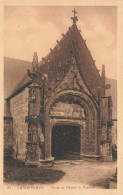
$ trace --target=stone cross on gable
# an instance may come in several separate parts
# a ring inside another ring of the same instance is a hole
[[[76,21],[78,21],[78,19],[76,15],[77,13],[74,7],[74,10],[71,11],[74,13],[74,17],[71,17],[72,21],[73,19],[73,24],[76,24]]]
[[[75,11],[75,7],[74,10],[71,11],[74,13],[74,17],[75,19],[75,14],[77,14],[76,9]]]

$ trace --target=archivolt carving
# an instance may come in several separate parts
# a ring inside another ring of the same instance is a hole
[[[59,92],[55,94],[55,95],[50,98],[49,99],[46,103],[47,107],[46,108],[46,112],[48,115],[51,105],[55,104],[55,103],[60,101],[60,100],[64,101],[69,100],[70,103],[70,101],[82,106],[87,105],[90,109],[94,111],[94,113],[96,113],[98,109],[96,102],[90,97],[86,93],[77,91],[69,90],[66,90]]]
[[[56,94],[52,97],[50,99],[48,103],[47,101],[46,113],[47,119],[48,117],[52,127],[55,123],[57,123],[59,119],[51,119],[49,115],[50,111],[50,108],[58,102],[62,101],[63,102],[67,102],[67,101],[81,106],[84,109],[86,121],[85,125],[82,128],[82,139],[81,149],[82,153],[89,154],[96,154],[97,148],[97,117],[98,109],[95,103],[94,102],[87,94],[73,91],[72,90],[68,90]],[[67,119],[67,121],[68,123],[75,122],[79,125],[82,124],[75,120],[71,120]],[[61,122],[65,122],[64,118]],[[50,131],[49,133],[51,133]],[[50,130],[51,132],[51,129]]]

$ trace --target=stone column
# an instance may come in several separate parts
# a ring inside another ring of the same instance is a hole
[[[52,137],[51,139],[52,133],[52,127],[49,121],[50,120],[46,120],[45,131],[45,159],[53,159],[51,160],[55,159],[51,156],[51,146],[52,148],[51,144],[52,140],[51,141]]]
[[[29,123],[28,124],[28,139],[26,143],[26,150],[27,148],[26,157],[26,164],[38,164],[39,159],[42,158],[43,154],[43,135],[42,128],[40,120],[40,113],[41,95],[40,78],[41,76],[38,67],[38,59],[37,54],[35,51],[34,53],[32,65],[32,70],[27,70],[28,74],[28,76],[32,79],[32,83],[29,87],[29,99],[28,112],[28,116],[26,116],[25,122]]]
[[[26,157],[26,164],[37,164],[37,162],[42,156],[42,148],[41,144],[42,140],[40,139],[42,135],[42,130],[39,118],[40,112],[40,87],[37,85],[33,83],[29,88],[29,99],[28,112],[28,116],[26,117],[26,121],[28,124],[28,141],[26,143],[26,150],[27,148]]]

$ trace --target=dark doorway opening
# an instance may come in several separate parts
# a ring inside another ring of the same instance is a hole
[[[52,132],[52,156],[56,158],[55,159],[59,160],[62,159],[80,159],[80,137],[81,135],[80,128],[79,126],[69,125],[57,125],[53,127]]]

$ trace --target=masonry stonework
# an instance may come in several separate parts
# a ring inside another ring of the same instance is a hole
[[[14,155],[13,153],[14,158],[16,158],[20,159],[24,161],[26,156],[26,144],[28,133],[28,127],[26,123],[25,122],[25,116],[29,115],[28,114],[28,88],[25,88],[24,90],[10,100],[10,108],[13,119],[13,143]]]
[[[5,156],[9,156],[12,155],[13,148],[12,144],[13,140],[13,122],[12,117],[4,117],[4,154]]]

